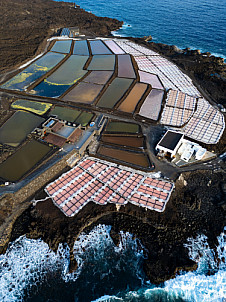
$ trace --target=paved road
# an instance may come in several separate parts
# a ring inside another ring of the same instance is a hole
[[[190,171],[201,170],[211,170],[215,171],[226,170],[226,164],[225,160],[218,157],[203,163],[192,164],[191,166],[183,167],[181,169],[182,172]]]

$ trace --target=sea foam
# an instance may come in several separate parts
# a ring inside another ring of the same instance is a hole
[[[182,272],[174,278],[157,287],[146,280],[141,267],[146,254],[145,250],[138,240],[128,233],[120,232],[119,245],[115,245],[110,235],[111,227],[104,225],[98,225],[88,234],[82,233],[74,243],[74,255],[79,268],[73,273],[69,273],[69,249],[67,245],[60,244],[56,253],[49,249],[48,245],[41,240],[28,239],[24,236],[20,237],[10,245],[5,254],[0,256],[0,301],[4,302],[23,301],[48,301],[49,297],[53,301],[65,301],[66,293],[69,301],[105,301],[145,301],[158,301],[167,302],[176,301],[213,302],[217,301],[222,302],[226,295],[226,266],[225,262],[226,254],[226,228],[218,238],[218,244],[214,249],[210,248],[206,236],[200,235],[195,238],[189,238],[185,246],[188,250],[190,258],[198,263],[198,269],[194,272]],[[55,297],[49,295],[51,280],[58,280],[59,288],[54,288]],[[48,285],[45,293],[41,293],[43,299],[39,299],[40,292],[43,288],[43,283]],[[58,291],[63,291],[61,298]]]
[[[3,302],[24,301],[23,297],[30,294],[31,290],[33,293],[37,291],[39,285],[47,280],[49,275],[53,274],[58,278],[65,274],[69,263],[68,260],[68,248],[64,248],[60,245],[57,253],[55,253],[49,249],[48,245],[41,240],[34,240],[26,238],[26,236],[22,236],[12,243],[5,254],[0,256],[0,301]]]
[[[122,292],[116,296],[120,298],[124,301],[135,302],[155,301],[168,302],[182,301],[197,302],[205,301],[206,302],[223,302],[226,297],[226,265],[225,261],[226,257],[226,227],[218,238],[218,245],[213,249],[211,249],[208,243],[208,239],[205,235],[200,235],[195,238],[189,238],[184,246],[188,248],[190,258],[194,261],[198,263],[198,269],[194,272],[182,272],[175,278],[167,281],[159,287],[147,283],[146,286],[135,291],[130,291]],[[103,296],[101,301],[110,302],[117,301],[115,296],[106,296],[105,300]]]
[[[145,256],[145,251],[139,241],[128,233],[120,232],[120,241],[117,247],[110,236],[111,226],[99,225],[92,230],[89,234],[82,233],[74,243],[74,256],[78,265],[76,271],[72,273],[69,272],[69,249],[67,245],[60,244],[57,253],[53,252],[44,241],[29,239],[23,236],[11,243],[5,254],[0,256],[0,302],[27,301],[48,301],[44,298],[48,295],[48,286],[56,286],[56,297],[57,295],[57,286],[61,287],[67,294],[70,290],[79,302],[84,296],[83,292],[88,293],[84,301],[89,301],[87,297],[96,296],[92,293],[98,288],[102,288],[98,291],[101,294],[116,287],[117,279],[113,280],[117,274],[122,276],[122,283],[126,289],[127,282],[135,282],[137,286],[141,286],[143,281],[142,262]],[[37,299],[40,293],[44,300]],[[65,301],[58,297],[54,301]]]

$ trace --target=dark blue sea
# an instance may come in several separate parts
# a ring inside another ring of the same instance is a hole
[[[140,37],[152,35],[154,42],[159,42],[178,46],[180,48],[184,48],[189,47],[193,49],[199,49],[203,52],[211,52],[212,54],[226,58],[226,0],[133,0],[82,0],[72,1],[68,0],[68,2],[75,2],[85,9],[99,16],[103,16],[112,17],[124,21],[124,26],[116,33],[122,36],[129,36]]]

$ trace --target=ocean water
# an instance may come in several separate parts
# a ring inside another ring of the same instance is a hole
[[[103,16],[112,17],[124,21],[124,26],[117,33],[122,36],[129,36],[140,37],[152,35],[154,42],[159,42],[178,46],[180,48],[184,48],[189,47],[193,49],[199,49],[204,52],[208,51],[217,56],[226,57],[226,4],[225,0],[147,0],[94,0],[77,0],[76,3],[86,10],[91,12],[99,16]],[[74,2],[74,0],[66,0],[69,2]]]
[[[169,280],[157,287],[147,280],[142,269],[142,264],[146,256],[146,251],[139,241],[128,233],[120,233],[120,244],[116,247],[110,236],[111,226],[99,225],[88,234],[81,234],[74,244],[74,255],[79,267],[74,273],[68,273],[69,259],[69,248],[61,243],[56,254],[50,250],[47,244],[40,240],[33,240],[22,236],[12,243],[4,255],[0,255],[0,302],[7,302],[22,301],[29,302],[62,302],[66,301],[85,302],[92,301],[101,302],[125,301],[176,302],[190,301],[195,302],[203,301],[208,302],[222,302],[226,296],[226,228],[218,238],[218,244],[214,250],[210,248],[204,235],[188,239],[186,246],[189,251],[190,258],[198,263],[198,269],[194,272],[181,272],[176,278]]]

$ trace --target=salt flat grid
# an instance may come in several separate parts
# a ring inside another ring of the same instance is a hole
[[[196,87],[193,84],[191,79],[179,69],[176,65],[172,63],[155,52],[144,47],[127,40],[115,40],[115,41],[124,51],[133,55],[138,65],[138,68],[142,70],[151,72],[157,74],[160,78],[166,88],[178,89],[184,92],[193,96],[200,96],[200,94]],[[152,62],[153,64],[149,64],[148,60]]]
[[[143,55],[154,56],[159,56],[161,55],[156,52],[152,50],[140,45],[130,41],[126,41],[125,43],[141,53],[142,55],[145,54]]]
[[[222,114],[212,106],[203,98],[198,99],[197,108],[195,112],[196,98],[186,95],[179,91],[174,90],[170,90],[167,97],[165,107],[164,107],[160,123],[167,125],[173,126],[180,127],[187,123],[181,130],[183,131],[185,135],[191,138],[202,142],[208,144],[216,144],[219,140],[224,130],[225,126],[224,118]]]
[[[196,97],[193,97],[186,94],[180,91],[176,90],[169,90],[168,95],[167,93],[166,105],[169,106],[185,109],[194,110],[196,105]]]
[[[211,106],[206,100],[202,99],[199,100],[197,109],[193,115],[194,105],[194,97],[200,97],[200,93],[193,84],[191,79],[185,74],[174,64],[151,50],[125,39],[115,39],[113,40],[107,40],[116,50],[121,52],[123,48],[125,52],[133,55],[137,63],[139,70],[158,75],[165,88],[168,89],[180,90],[182,92],[176,92],[181,95],[176,100],[168,98],[166,105],[163,111],[161,122],[168,125],[173,126],[180,127],[187,123],[182,129],[186,135],[192,138],[208,144],[216,144],[219,140],[224,130],[225,126],[224,118],[222,114]],[[68,33],[69,28],[63,28],[62,33]],[[185,99],[183,93],[187,95]],[[59,42],[62,40],[56,40]]]
[[[126,42],[129,40],[122,40],[114,39],[114,40],[118,45],[121,49],[122,49],[127,53],[133,55],[134,57],[138,56],[142,56],[144,54],[142,53],[129,45]]]
[[[221,113],[208,103],[204,98],[199,98],[197,108],[193,116],[184,128],[182,128],[185,135],[191,138],[202,142],[208,144],[217,144],[225,128],[225,123],[224,118],[222,113]]]
[[[127,52],[133,55],[134,56],[141,56],[145,55],[154,56],[161,56],[156,52],[154,52],[154,51],[143,46],[137,44],[128,40],[123,40],[115,39],[114,41],[126,52]]]
[[[148,58],[153,64],[157,66],[162,73],[168,78],[171,79],[171,80],[176,87],[183,92],[193,96],[200,96],[200,94],[196,87],[193,85],[192,80],[181,71],[175,64],[160,56],[148,56]]]
[[[189,120],[192,116],[193,112],[192,110],[184,109],[173,107],[165,106],[163,110],[162,116],[160,122],[162,124],[168,125],[171,126],[180,127],[184,125],[185,123],[189,121]]]
[[[99,205],[103,205],[108,203],[112,203],[118,205],[125,205],[129,202],[135,205],[162,212],[165,208],[175,184],[165,180],[152,177],[150,173],[146,173],[105,161],[90,157],[86,157],[81,160],[76,167],[63,174],[53,182],[46,186],[45,191],[52,199],[55,205],[67,216],[73,216],[81,210],[88,202],[92,201]]]
[[[161,81],[165,88],[168,88],[177,89],[177,88],[170,79],[165,76],[160,69],[153,64],[146,56],[141,56],[139,57],[134,57],[139,69],[145,71],[158,75]]]
[[[194,113],[196,102],[196,98],[188,95],[180,91],[174,90],[169,90],[166,101],[163,111],[160,123],[163,124],[167,125],[180,127],[184,125],[184,124],[188,122]]]

